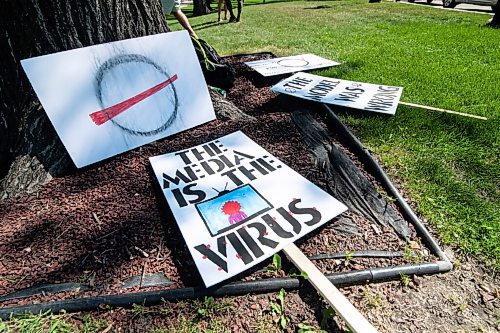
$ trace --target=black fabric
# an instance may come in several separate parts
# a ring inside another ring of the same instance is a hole
[[[220,57],[220,56],[213,47],[203,40],[192,38],[193,45],[195,49],[201,67],[207,84],[213,86],[227,90],[233,86],[235,79],[235,68]]]

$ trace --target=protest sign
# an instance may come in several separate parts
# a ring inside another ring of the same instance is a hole
[[[335,66],[341,64],[312,54],[305,54],[293,56],[246,62],[244,63],[246,64],[259,73],[264,76],[271,76],[297,72],[302,71]]]
[[[310,100],[364,110],[367,111],[384,113],[394,115],[396,111],[402,92],[403,88],[399,87],[380,85],[350,81],[324,77],[305,73],[297,73],[292,76],[280,82],[271,88],[272,90],[278,92]]]
[[[216,284],[245,270],[271,256],[292,242],[318,227],[345,211],[347,207],[287,166],[239,131],[209,142],[189,149],[149,158],[155,174],[197,267],[207,287]]]
[[[60,138],[77,167],[82,167],[215,119],[215,115],[206,84],[187,31],[180,31],[137,38],[82,48],[23,60],[21,63],[48,116]]]

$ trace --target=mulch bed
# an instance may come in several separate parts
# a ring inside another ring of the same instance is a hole
[[[255,60],[255,56],[228,58],[237,68],[237,82],[226,98],[249,115],[255,117],[256,121],[250,122],[234,119],[219,119],[182,133],[150,144],[62,177],[53,180],[36,193],[10,199],[0,204],[0,295],[42,284],[75,282],[91,286],[95,290],[63,292],[1,302],[0,307],[28,304],[79,297],[123,293],[141,290],[153,290],[166,287],[136,287],[124,289],[123,282],[133,276],[161,273],[173,283],[169,288],[203,285],[176,223],[170,215],[149,163],[148,157],[188,148],[236,131],[241,130],[283,162],[320,187],[325,187],[325,176],[314,165],[313,160],[288,113],[298,106],[296,101],[288,102],[286,98],[279,98],[268,88],[277,79],[261,79],[241,62]],[[374,228],[368,219],[351,212],[345,212],[356,223],[359,232],[350,236],[335,230],[335,220],[298,241],[298,245],[307,255],[348,251],[371,250],[403,251],[407,244],[389,227]],[[397,265],[410,262],[410,258],[378,259],[355,259],[348,260],[330,259],[316,261],[317,266],[325,273]],[[269,265],[269,260],[234,279],[252,280],[277,276],[262,269]],[[415,246],[424,249],[411,226]],[[322,115],[315,115],[319,121],[323,123]],[[361,165],[345,148],[357,165]]]

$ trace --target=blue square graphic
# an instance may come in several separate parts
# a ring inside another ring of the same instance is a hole
[[[216,197],[197,204],[196,207],[206,226],[212,236],[214,236],[231,229],[273,208],[273,206],[249,184],[247,184],[228,192],[224,191]]]

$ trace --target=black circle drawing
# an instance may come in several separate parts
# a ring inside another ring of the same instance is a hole
[[[103,99],[103,90],[102,83],[105,76],[118,66],[121,65],[131,63],[143,63],[151,66],[167,79],[171,77],[165,70],[152,60],[143,55],[137,54],[121,54],[113,57],[107,60],[101,65],[99,67],[95,76],[95,94],[100,105],[103,109],[106,108]],[[119,120],[110,118],[109,121],[120,128],[124,131],[130,134],[140,136],[153,136],[165,130],[170,127],[178,115],[178,98],[175,86],[172,82],[169,86],[173,93],[173,109],[171,115],[164,121],[160,125],[160,126],[151,130],[141,130],[133,129],[120,123]]]
[[[307,60],[301,59],[284,59],[280,60],[276,63],[283,67],[304,67],[310,64],[309,63]]]

